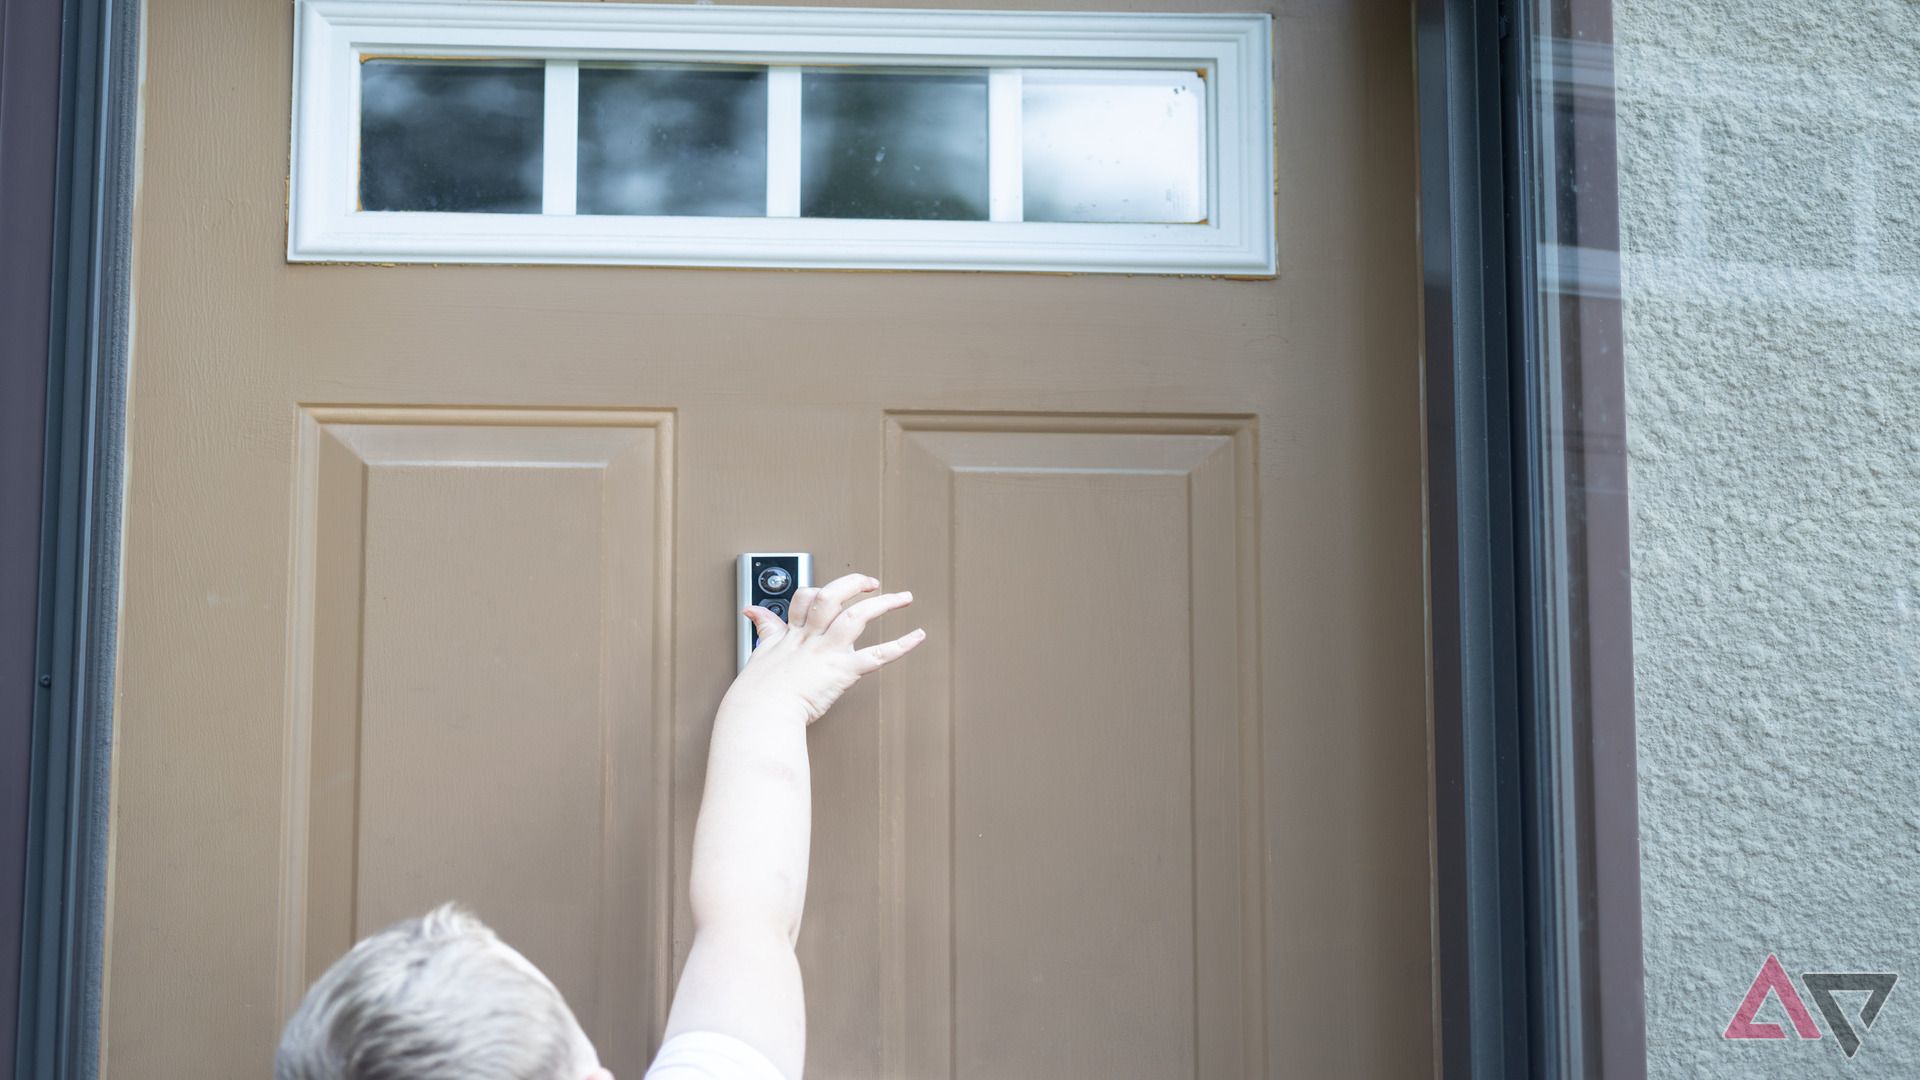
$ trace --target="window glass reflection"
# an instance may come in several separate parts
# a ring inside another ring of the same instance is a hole
[[[628,67],[582,67],[579,79],[579,144],[577,210],[584,214],[763,216],[767,205],[767,69]]]
[[[987,137],[987,76],[981,71],[906,74],[807,71],[802,79],[802,214],[807,217],[904,219],[984,220],[988,210]]]
[[[374,59],[361,64],[361,106],[360,208],[371,211],[455,211],[505,213],[537,213],[541,210],[545,72],[539,64]]]
[[[1205,107],[1204,82],[1195,71],[1109,71],[1029,70],[1022,76],[1024,215],[1025,221],[1149,223],[1199,222],[1206,217],[1204,194]]]

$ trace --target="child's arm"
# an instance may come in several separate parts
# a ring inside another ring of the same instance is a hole
[[[805,730],[860,678],[910,651],[926,636],[919,629],[894,641],[857,650],[855,642],[870,619],[912,602],[907,592],[857,598],[878,589],[877,580],[857,573],[795,595],[789,625],[758,606],[745,610],[760,634],[760,644],[723,699],[713,727],[705,787],[695,827],[690,874],[694,940],[671,1007],[666,1036],[702,1031],[732,1036],[759,1050],[789,1078],[800,1077],[806,1048],[802,980],[794,952],[805,897],[810,843],[810,780]]]

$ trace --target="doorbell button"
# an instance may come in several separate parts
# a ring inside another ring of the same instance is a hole
[[[783,619],[787,618],[793,593],[798,589],[809,587],[812,582],[812,559],[809,552],[751,552],[738,555],[736,562],[736,649],[738,667],[745,667],[757,642],[757,632],[748,618],[737,613],[750,606],[758,606]]]

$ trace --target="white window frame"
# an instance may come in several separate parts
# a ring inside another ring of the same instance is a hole
[[[853,9],[483,0],[296,0],[288,259],[300,262],[558,263],[805,268],[1010,270],[1271,276],[1276,271],[1270,17],[1264,14],[1191,15]],[[768,65],[771,108],[799,110],[799,69],[816,63],[989,69],[989,221],[854,220],[798,217],[799,145],[785,138],[769,146],[769,217],[574,215],[578,62],[624,60]],[[363,57],[396,55],[548,60],[543,213],[359,212],[359,73]],[[1021,68],[1193,68],[1207,80],[1206,220],[1193,224],[1044,223],[1019,221]]]

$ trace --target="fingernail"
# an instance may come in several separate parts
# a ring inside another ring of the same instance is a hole
[[[871,589],[879,587],[879,582],[876,578],[868,577],[865,580],[867,588]]]

